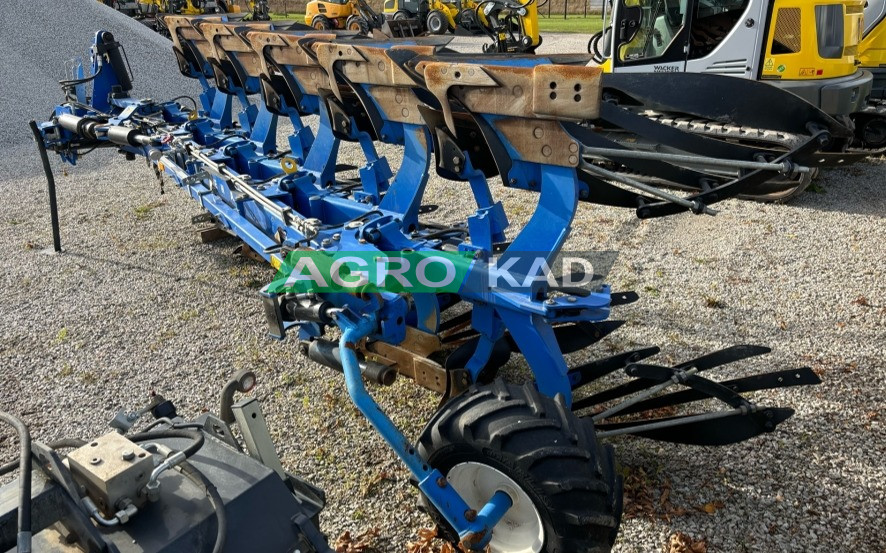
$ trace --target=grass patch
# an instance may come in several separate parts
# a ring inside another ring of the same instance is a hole
[[[270,14],[271,20],[291,20],[300,22],[304,23],[305,19],[304,20],[305,15],[304,13],[294,12],[287,13],[274,13]]]
[[[137,219],[142,220],[148,218],[153,210],[163,205],[163,201],[157,200],[139,206],[134,209],[134,212]]]
[[[590,15],[586,17],[582,15],[569,15],[564,19],[562,14],[557,15],[552,13],[551,18],[539,16],[539,27],[542,35],[546,32],[581,33],[587,34],[589,40],[591,35],[595,33],[603,28],[603,21],[600,15]]]

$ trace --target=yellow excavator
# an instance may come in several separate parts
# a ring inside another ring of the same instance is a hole
[[[414,18],[389,18],[375,11],[366,0],[312,0],[306,4],[305,23],[314,28],[320,30],[342,29],[356,32],[363,35],[371,35],[375,30],[384,35],[392,37],[408,37],[421,35],[425,30],[422,23]]]
[[[718,74],[764,81],[798,95],[854,129],[857,145],[874,151],[886,147],[886,118],[869,104],[874,79],[870,70],[860,67],[859,45],[862,40],[865,0],[678,0],[611,0],[604,18],[608,24],[590,39],[588,50],[607,73],[693,73]],[[879,50],[871,49],[871,64]],[[735,101],[754,101],[746,98]]]
[[[491,39],[491,43],[484,45],[483,50],[489,53],[533,53],[542,42],[539,25],[538,14],[538,4],[536,0],[527,0],[523,2],[508,0],[481,0],[472,4],[474,13],[469,24],[474,25]],[[464,22],[468,15],[462,14],[460,19]]]
[[[443,34],[448,31],[454,32],[458,25],[460,10],[460,6],[455,3],[438,0],[384,0],[383,11],[385,17],[399,21],[410,19],[418,20],[429,34]]]

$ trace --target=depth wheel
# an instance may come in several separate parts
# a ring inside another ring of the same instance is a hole
[[[493,532],[489,550],[493,553],[609,552],[616,536],[621,514],[621,481],[616,475],[611,449],[597,443],[592,423],[573,414],[560,398],[554,399],[540,394],[531,382],[521,387],[498,380],[487,386],[474,386],[448,403],[432,418],[419,439],[418,448],[423,458],[442,473],[472,509],[480,509],[497,489],[507,492],[514,504]],[[457,545],[459,536],[423,495],[422,504],[439,527],[441,537]]]

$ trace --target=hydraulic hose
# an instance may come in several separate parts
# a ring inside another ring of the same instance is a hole
[[[185,460],[179,465],[181,473],[199,487],[205,490],[207,496],[216,514],[217,528],[215,544],[211,553],[221,553],[225,545],[227,530],[227,521],[224,503],[216,488],[208,479],[205,475]]]
[[[32,120],[30,126],[36,142],[47,182],[47,189],[48,193],[54,252],[61,252],[60,226],[59,222],[55,182],[43,137],[36,122]]]
[[[20,444],[20,471],[19,478],[20,496],[18,510],[18,526],[17,549],[18,553],[31,553],[31,438],[27,426],[18,418],[6,412],[0,411],[0,419],[13,427],[17,433]]]
[[[78,448],[88,443],[84,440],[73,438],[63,439],[46,444],[52,449],[73,448]],[[0,476],[3,476],[15,470],[20,466],[21,462],[17,459],[0,466]]]
[[[126,437],[133,442],[153,441],[159,439],[179,438],[192,440],[192,443],[187,447],[181,450],[188,459],[203,446],[205,439],[202,432],[197,432],[180,429],[167,429],[162,430],[137,433]]]

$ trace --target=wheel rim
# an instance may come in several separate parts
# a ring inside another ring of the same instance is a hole
[[[429,21],[428,28],[434,33],[439,32],[442,27],[442,23],[438,17],[432,16]]]
[[[544,544],[544,528],[538,511],[530,498],[516,482],[500,471],[485,464],[473,462],[464,462],[454,466],[447,474],[447,480],[472,509],[480,510],[496,491],[505,491],[513,501],[513,505],[496,526],[489,546],[492,553],[540,553]]]

